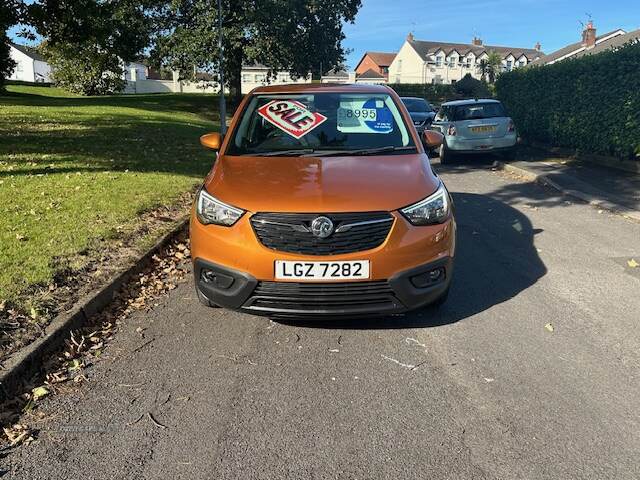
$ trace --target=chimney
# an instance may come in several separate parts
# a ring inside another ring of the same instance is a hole
[[[535,44],[535,47],[534,47],[536,51],[540,52],[541,50],[541,45],[539,41]]]
[[[582,45],[588,48],[593,48],[596,43],[596,29],[594,26],[592,21],[589,21],[585,27],[582,33]]]
[[[414,41],[414,36],[412,32],[411,32],[407,35],[406,39],[407,41],[412,42]]]
[[[475,46],[482,46],[483,44],[483,43],[482,39],[476,36],[475,35],[472,41],[472,44]]]

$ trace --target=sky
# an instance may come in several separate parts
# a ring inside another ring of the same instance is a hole
[[[344,29],[346,36],[344,46],[352,51],[347,55],[347,65],[353,70],[365,51],[397,52],[405,40],[408,33],[413,32],[416,39],[460,43],[470,43],[474,35],[478,35],[487,45],[533,48],[538,40],[546,54],[581,39],[581,22],[586,22],[591,17],[599,34],[621,28],[628,31],[640,28],[640,0],[410,0],[362,0],[363,5],[356,18],[355,25],[347,24]]]
[[[549,53],[581,39],[582,24],[592,18],[599,34],[621,28],[628,31],[640,28],[640,0],[363,0],[354,24],[346,24],[344,28],[346,39],[343,45],[350,51],[347,57],[347,66],[353,70],[365,51],[397,52],[402,45],[408,33],[413,32],[416,39],[460,43],[470,43],[474,35],[479,36],[488,45],[531,48],[539,41],[545,53]],[[12,29],[9,33],[15,39],[16,29]],[[21,44],[25,39],[18,39]]]

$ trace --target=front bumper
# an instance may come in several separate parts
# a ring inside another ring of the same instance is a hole
[[[446,289],[451,277],[451,260],[455,255],[456,224],[453,216],[442,224],[416,227],[411,225],[399,212],[390,212],[394,219],[386,239],[378,246],[368,250],[330,255],[313,255],[285,252],[268,248],[259,241],[251,225],[251,214],[246,214],[232,227],[201,224],[193,213],[190,226],[191,250],[197,289],[213,303],[227,308],[268,315],[348,315],[401,313],[425,305],[438,298]],[[366,281],[339,283],[291,283],[275,281],[275,264],[276,260],[305,261],[326,261],[369,260],[371,265],[370,278]],[[420,288],[407,284],[406,276],[416,276],[413,271],[441,264],[445,267],[445,276],[442,284]],[[212,270],[208,283],[201,280],[204,267]],[[344,295],[335,293],[341,289],[346,291]]]
[[[362,316],[400,314],[423,307],[435,301],[446,292],[451,282],[453,263],[451,256],[397,273],[387,280],[340,283],[300,283],[260,281],[246,272],[238,271],[198,258],[194,259],[194,273],[196,288],[212,302],[220,306],[259,315],[290,317],[309,316],[321,317],[334,316]],[[440,272],[437,281],[430,280],[429,272]]]

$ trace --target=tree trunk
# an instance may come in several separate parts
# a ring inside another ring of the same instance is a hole
[[[226,66],[225,73],[227,75],[226,82],[229,88],[230,94],[230,102],[233,107],[234,108],[238,106],[242,98],[241,83],[241,74],[243,58],[243,48],[233,48],[225,51],[225,62]]]

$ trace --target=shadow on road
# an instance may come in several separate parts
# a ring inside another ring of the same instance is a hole
[[[488,196],[468,193],[453,193],[458,227],[458,240],[452,288],[448,301],[438,309],[428,308],[404,315],[380,318],[346,320],[342,319],[320,320],[273,320],[283,324],[316,328],[355,329],[391,329],[437,327],[466,319],[514,297],[536,283],[547,271],[534,246],[534,237],[541,230],[535,230],[526,216],[503,201]]]

